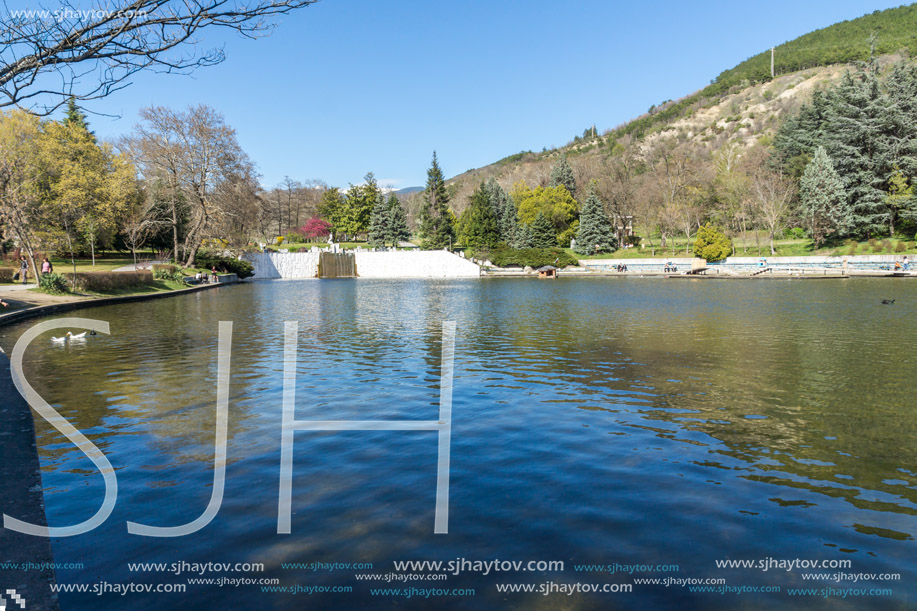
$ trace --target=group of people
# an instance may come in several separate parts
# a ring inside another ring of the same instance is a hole
[[[26,284],[28,279],[29,265],[27,258],[24,256],[20,256],[20,262],[19,271],[16,279],[20,280],[22,284]],[[41,266],[41,274],[45,275],[53,273],[53,266],[47,257],[44,257]]]
[[[666,262],[664,266],[664,272],[677,272],[677,266],[674,264],[670,262]]]
[[[195,279],[200,282],[207,283],[215,283],[219,282],[218,273],[215,266],[213,266],[209,275],[205,272],[199,272],[195,275]]]
[[[20,256],[20,263],[18,273],[14,275],[14,280],[19,280],[23,284],[27,284],[29,272],[29,262],[25,256]],[[41,269],[41,274],[44,275],[53,273],[53,266],[47,257],[45,257],[42,262]],[[0,307],[8,308],[10,304],[0,299]]]
[[[619,272],[627,272],[628,270],[627,265],[622,263],[621,263],[616,266],[616,271]]]

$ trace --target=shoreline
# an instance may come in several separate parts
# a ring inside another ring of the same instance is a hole
[[[0,411],[0,474],[3,480],[5,493],[0,500],[0,512],[30,523],[47,526],[40,460],[38,453],[33,410],[15,388],[12,380],[11,365],[8,355],[0,347],[0,392],[8,397]],[[5,589],[13,589],[27,601],[28,608],[59,610],[58,595],[52,592],[50,585],[57,583],[51,538],[30,536],[0,528],[0,560],[7,564],[24,564],[39,565],[46,568],[26,570],[3,569],[0,573]],[[36,306],[0,315],[0,327],[41,316],[96,306],[167,298],[230,285],[235,283],[218,283],[170,291],[138,294],[104,298],[88,298]]]
[[[0,435],[4,439],[0,445],[0,475],[4,483],[4,493],[0,499],[0,513],[37,525],[47,526],[40,462],[37,449],[34,418],[31,408],[15,388],[11,374],[11,364],[7,354],[0,349],[0,391],[7,397],[0,411]],[[50,538],[30,536],[0,527],[0,558],[6,564],[27,564],[45,567],[26,570],[9,568],[0,570],[0,576],[4,589],[13,589],[26,600],[29,608],[56,610],[60,608],[57,594],[53,593],[50,586],[56,582],[56,574],[53,568],[53,552]],[[11,601],[7,601],[8,609],[16,605]]]
[[[169,291],[142,293],[121,296],[96,298],[94,297],[70,300],[57,303],[38,305],[0,315],[0,327],[20,321],[55,313],[64,312],[95,306],[107,305],[164,298],[232,285],[236,283],[222,282]]]

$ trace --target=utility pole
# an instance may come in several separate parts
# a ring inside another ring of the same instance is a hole
[[[771,64],[770,71],[772,80],[775,76],[774,71],[774,61],[775,49],[773,46],[771,49]]]

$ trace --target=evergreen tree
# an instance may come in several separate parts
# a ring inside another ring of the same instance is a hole
[[[844,186],[824,148],[818,146],[812,160],[805,170],[800,185],[801,211],[808,224],[815,248],[819,247],[826,237],[836,233],[843,233],[851,221],[851,216],[844,192]]]
[[[515,236],[515,240],[512,246],[519,249],[533,248],[533,242],[532,233],[528,225],[523,223],[518,225]]]
[[[567,160],[566,154],[562,153],[559,160],[552,169],[550,177],[550,187],[556,187],[560,185],[564,186],[575,199],[576,195],[576,183],[573,170]]]
[[[89,130],[88,122],[86,116],[76,104],[75,98],[71,97],[68,100],[63,124],[69,127],[75,127],[86,132],[92,136],[95,141],[94,133]]]
[[[617,247],[616,238],[611,222],[605,212],[603,204],[596,193],[594,184],[592,184],[588,195],[582,206],[574,251],[580,254],[588,255],[613,251]]]
[[[540,210],[528,229],[531,236],[530,246],[536,248],[552,248],[557,246],[557,241],[554,226]]]
[[[814,92],[810,103],[803,105],[797,115],[787,118],[781,125],[776,135],[774,143],[779,161],[785,173],[794,177],[798,180],[811,160],[815,149],[823,137],[828,111],[828,99],[823,91],[818,90]]]
[[[448,207],[449,198],[442,171],[439,166],[437,157],[434,150],[431,166],[427,173],[428,177],[424,195],[424,205],[420,216],[421,232],[423,239],[423,249],[442,249],[450,246],[455,241],[455,233],[451,213]]]
[[[501,241],[510,247],[515,246],[518,223],[515,203],[506,192],[497,182],[495,178],[491,177],[485,185],[485,191],[490,202],[492,208],[497,217],[499,231]]]
[[[894,166],[894,144],[888,133],[888,99],[880,89],[878,78],[873,68],[856,79],[848,72],[829,98],[830,108],[822,139],[824,147],[845,187],[850,213],[848,233],[867,238],[885,231],[889,224],[885,199]]]
[[[331,187],[324,191],[319,202],[317,210],[320,217],[330,223],[336,234],[343,231],[345,203],[339,189],[335,187]]]
[[[372,209],[370,227],[368,237],[369,244],[374,247],[384,246],[390,235],[390,212],[388,204],[383,193],[380,190],[376,195],[376,200]]]
[[[917,68],[900,63],[891,70],[883,87],[878,75],[877,65],[873,62],[862,67],[857,74],[847,73],[838,85],[821,94],[815,93],[811,103],[803,106],[798,115],[787,120],[778,132],[775,144],[783,171],[795,177],[800,177],[817,147],[824,147],[844,185],[850,211],[848,233],[861,237],[883,234],[895,227],[895,217],[902,213],[889,203],[902,203],[888,199],[897,167],[906,177],[917,175]]]
[[[904,215],[906,219],[911,213],[914,200],[914,189],[913,185],[909,185],[907,178],[896,165],[896,167],[890,180],[889,191],[885,198],[888,211],[889,225],[889,235],[893,236],[895,232],[894,220],[900,215]]]
[[[392,247],[397,247],[401,241],[405,241],[411,239],[411,233],[407,221],[406,213],[400,201],[393,192],[388,199],[388,229],[387,240],[392,243]]]
[[[706,224],[698,229],[693,247],[693,252],[696,257],[702,258],[709,262],[722,260],[728,257],[731,253],[733,249],[731,240],[720,230],[708,224]]]
[[[462,242],[466,247],[479,248],[494,248],[500,241],[501,237],[498,224],[498,219],[492,207],[485,183],[482,182],[472,195],[471,200],[463,226]]]

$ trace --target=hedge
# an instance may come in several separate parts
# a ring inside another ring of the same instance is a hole
[[[560,268],[570,265],[578,265],[578,260],[573,256],[564,250],[555,248],[539,248],[517,249],[503,248],[484,253],[478,253],[477,257],[489,259],[495,266],[500,267],[518,266],[523,267],[528,266],[536,268],[548,265],[553,265]]]
[[[240,280],[254,276],[254,271],[252,263],[242,260],[226,257],[214,257],[205,255],[196,257],[196,266],[203,268],[210,269],[215,267],[218,272],[229,273],[235,273]]]
[[[67,278],[72,290],[96,292],[108,292],[122,289],[149,286],[154,283],[153,272],[145,270],[129,272],[100,272],[67,274]]]

